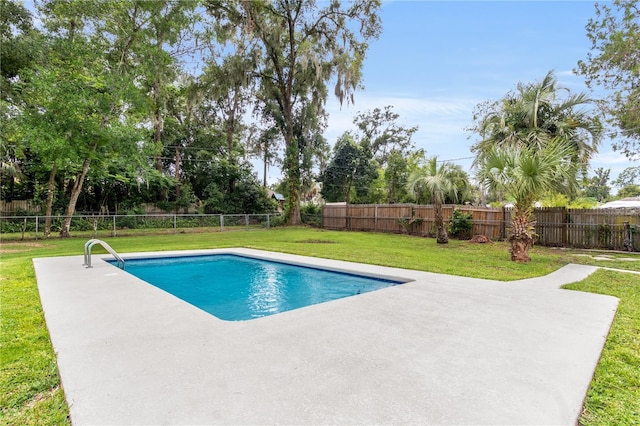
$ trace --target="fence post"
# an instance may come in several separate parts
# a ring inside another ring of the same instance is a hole
[[[114,215],[113,218],[113,237],[116,237],[117,236],[116,229],[116,215]]]
[[[374,232],[377,232],[378,216],[378,204],[375,205],[374,216]]]
[[[178,233],[177,232],[176,214],[174,214],[173,217],[173,222],[174,234]]]
[[[35,216],[35,239],[37,242],[38,238],[38,231],[39,223],[38,216]]]
[[[245,225],[247,231],[249,227],[249,215],[247,214],[245,214]]]
[[[634,251],[633,250],[633,244],[631,232],[630,222],[628,221],[624,221],[623,224],[623,245],[624,249],[630,252]]]
[[[564,206],[562,209],[562,247],[566,247],[568,238],[568,225],[567,221],[568,215],[567,210]]]
[[[502,212],[501,231],[501,240],[503,240],[503,242],[506,238],[506,209],[503,205],[502,208]]]
[[[345,230],[350,230],[350,226],[349,211],[349,205],[348,200],[345,205]]]
[[[270,229],[270,214],[265,215],[267,216],[267,229]]]
[[[224,230],[224,217],[221,213],[220,216],[220,224],[221,232],[225,231]]]

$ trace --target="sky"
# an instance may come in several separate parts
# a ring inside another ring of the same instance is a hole
[[[584,83],[584,77],[572,74],[579,60],[584,60],[591,47],[585,28],[589,19],[595,16],[594,2],[588,1],[494,1],[383,1],[381,12],[383,30],[379,39],[371,42],[363,68],[363,89],[355,93],[355,105],[340,106],[337,100],[330,98],[327,103],[329,118],[325,136],[332,146],[344,130],[356,130],[352,120],[356,113],[392,105],[402,125],[420,127],[413,139],[416,146],[426,150],[428,156],[438,156],[440,160],[452,160],[469,171],[473,160],[469,148],[478,138],[463,129],[471,125],[474,106],[483,101],[500,99],[520,82],[530,83],[542,80],[548,71],[554,70],[560,84],[574,92],[590,92]],[[625,167],[638,166],[611,149],[611,141],[605,138],[601,143],[598,155],[591,161],[591,169],[610,168],[612,181]],[[279,170],[271,169],[268,182],[273,183],[281,178]]]

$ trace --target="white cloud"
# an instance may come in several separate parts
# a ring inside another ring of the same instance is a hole
[[[392,105],[394,110],[399,116],[399,123],[407,127],[418,126],[419,128],[413,139],[417,147],[425,149],[429,155],[436,155],[442,158],[457,158],[470,156],[469,147],[472,142],[468,140],[464,128],[470,125],[473,108],[480,101],[470,98],[442,97],[422,98],[406,96],[376,96],[363,94],[356,97],[356,105],[344,106],[340,108],[338,102],[328,101],[327,110],[330,114],[325,135],[330,144],[334,143],[339,135],[348,130],[356,130],[352,120],[356,113]]]
[[[604,164],[609,166],[622,165],[623,168],[630,167],[630,161],[623,154],[613,151],[604,151],[597,154],[593,159],[593,163]]]
[[[569,77],[575,77],[573,70],[562,70],[560,71],[555,71],[555,73],[558,78]]]

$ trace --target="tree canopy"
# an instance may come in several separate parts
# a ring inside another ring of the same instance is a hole
[[[504,98],[498,101],[486,102],[477,106],[474,115],[474,124],[468,129],[480,136],[480,140],[472,146],[472,150],[480,159],[494,147],[521,147],[542,149],[551,144],[564,143],[570,148],[570,158],[573,163],[581,165],[584,173],[589,161],[596,152],[601,136],[601,125],[596,113],[586,108],[594,102],[583,93],[574,94],[560,87],[554,74],[551,70],[542,80],[532,83],[518,83],[516,91],[507,93]]]
[[[613,148],[622,152],[630,159],[640,159],[640,10],[637,0],[614,0],[612,4],[602,3],[595,3],[595,18],[590,19],[586,27],[588,37],[591,42],[591,50],[584,61],[579,61],[577,71],[585,77],[588,87],[593,89],[600,88],[605,90],[606,96],[599,104],[611,125],[610,136],[614,139]]]
[[[369,111],[358,113],[353,121],[360,133],[360,139],[365,143],[369,145],[373,155],[381,167],[385,168],[389,160],[389,157],[395,153],[404,157],[408,156],[414,147],[411,140],[414,133],[418,130],[417,126],[408,128],[398,123],[399,115],[393,111],[393,106],[389,105],[384,107],[384,109],[376,108]]]
[[[325,102],[331,90],[341,102],[351,102],[362,78],[361,69],[369,41],[380,35],[379,1],[321,2],[306,0],[263,2],[200,0],[174,2],[169,0],[104,2],[96,0],[44,0],[31,11],[16,0],[1,0],[0,43],[2,163],[0,189],[3,199],[30,198],[47,206],[47,217],[64,209],[66,219],[61,231],[66,235],[74,210],[107,211],[135,208],[136,203],[152,201],[176,210],[197,204],[202,212],[256,212],[274,208],[250,167],[248,156],[259,155],[267,164],[279,162],[278,148],[283,141],[286,153],[281,164],[286,175],[289,223],[299,222],[300,191],[313,186],[316,167],[326,168],[330,148],[322,135],[326,121]],[[253,112],[253,124],[243,122]]]
[[[353,100],[353,94],[362,79],[361,70],[369,40],[377,38],[381,29],[377,11],[381,3],[377,0],[357,0],[343,4],[338,0],[332,1],[321,7],[311,0],[282,0],[271,2],[229,2],[218,0],[208,0],[208,11],[217,19],[226,22],[254,40],[260,52],[254,73],[259,79],[263,114],[271,118],[280,132],[285,145],[285,159],[283,164],[287,185],[288,223],[296,224],[300,223],[300,189],[302,181],[301,165],[310,145],[318,139],[313,134],[319,134],[323,124],[324,104],[328,95],[327,83],[333,78],[335,82],[334,93],[340,102]]]
[[[368,192],[372,183],[378,176],[377,163],[374,159],[368,144],[357,143],[350,133],[344,133],[335,144],[333,157],[319,179],[322,183],[322,195],[327,202],[344,202],[349,203],[357,197],[364,197]]]

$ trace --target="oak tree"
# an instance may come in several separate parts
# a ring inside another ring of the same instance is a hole
[[[591,42],[591,50],[587,55],[586,60],[578,62],[577,72],[585,76],[589,88],[604,88],[607,96],[599,104],[612,128],[609,135],[614,139],[613,148],[622,152],[630,159],[640,159],[640,12],[639,3],[635,0],[614,0],[612,5],[605,3],[595,3],[595,18],[590,19],[586,27],[588,37]]]
[[[334,93],[341,102],[353,100],[353,93],[359,86],[361,79],[361,70],[369,40],[377,38],[381,30],[380,21],[377,12],[381,2],[377,0],[356,0],[344,4],[338,0],[333,0],[328,3],[317,3],[312,0],[277,0],[272,2],[208,0],[207,5],[209,12],[219,20],[225,20],[236,26],[259,42],[261,53],[255,72],[265,98],[273,101],[275,108],[268,108],[284,140],[285,148],[284,170],[288,189],[287,193],[288,223],[300,224],[300,199],[302,150],[299,135],[306,133],[300,128],[309,122],[303,118],[311,114],[321,117],[328,94],[327,84],[331,81],[335,82]]]

